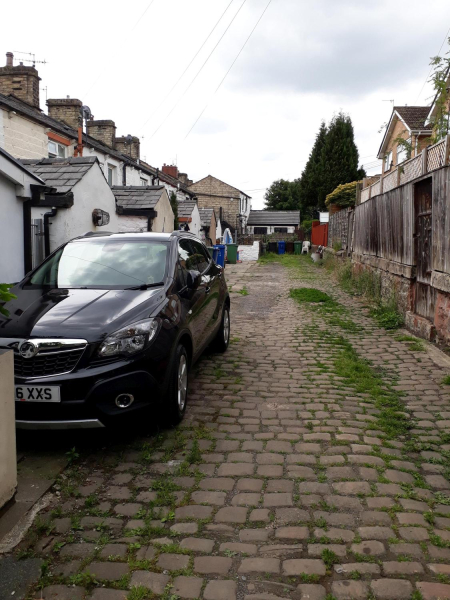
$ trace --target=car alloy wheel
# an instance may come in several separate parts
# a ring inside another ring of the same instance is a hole
[[[228,345],[230,333],[230,324],[229,313],[227,309],[225,308],[224,312],[223,323],[223,336],[225,345]]]
[[[179,358],[178,373],[178,408],[181,414],[183,412],[185,407],[186,401],[187,392],[188,376],[188,369],[186,357],[183,353]]]

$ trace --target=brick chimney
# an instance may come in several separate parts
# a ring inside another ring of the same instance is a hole
[[[140,141],[138,137],[129,135],[128,136],[116,137],[114,144],[115,149],[131,159],[136,160],[140,160]]]
[[[181,183],[187,186],[191,185],[193,182],[193,180],[190,180],[188,177],[187,173],[179,173],[178,175],[178,179],[182,182]]]
[[[110,120],[92,120],[86,122],[87,127],[88,135],[104,144],[109,147],[114,148],[114,146],[116,127],[114,121]]]
[[[77,129],[80,123],[79,119],[81,114],[82,101],[77,99],[72,99],[68,97],[64,99],[47,99],[48,115],[56,120],[60,121],[73,128],[73,129]]]
[[[13,64],[13,53],[9,52],[6,55],[6,66],[0,68],[0,93],[7,95],[12,95],[40,111],[39,96],[39,84],[40,80],[37,69],[31,66],[25,66],[21,63],[15,67]]]
[[[174,165],[168,165],[164,164],[162,167],[162,172],[176,179],[178,179],[178,167]]]

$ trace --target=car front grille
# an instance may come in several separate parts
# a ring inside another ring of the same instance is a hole
[[[41,377],[54,375],[71,372],[76,366],[84,351],[84,347],[76,350],[38,354],[31,358],[24,358],[17,352],[14,353],[14,366],[15,376],[22,378]]]

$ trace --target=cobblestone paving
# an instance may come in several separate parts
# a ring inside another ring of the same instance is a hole
[[[293,273],[279,263],[237,265],[226,270],[232,290],[232,344],[225,355],[207,354],[194,369],[187,418],[180,428],[135,440],[131,445],[109,446],[75,462],[59,483],[60,500],[35,525],[20,551],[46,559],[41,582],[30,591],[30,598],[116,600],[145,598],[223,600],[339,600],[392,599],[425,600],[450,598],[450,387],[440,384],[448,372],[428,355],[375,325],[361,302],[340,291],[327,272],[299,258],[301,270]],[[325,312],[290,298],[289,288],[314,287],[331,294],[339,303],[339,311]],[[346,374],[345,355],[371,361],[367,379],[374,382],[374,391],[361,391],[361,382]],[[397,420],[403,429],[395,436],[396,418],[390,403],[399,398],[404,407]]]

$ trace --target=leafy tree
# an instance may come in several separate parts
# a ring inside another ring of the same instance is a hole
[[[174,231],[178,230],[179,226],[178,219],[178,203],[176,194],[172,191],[170,197],[170,202],[174,216]]]
[[[0,284],[0,313],[7,317],[9,316],[9,311],[4,308],[3,304],[17,297],[13,294],[8,291],[12,286],[12,284]]]
[[[431,64],[433,68],[433,73],[430,79],[433,85],[434,90],[436,94],[436,100],[434,108],[434,114],[430,120],[433,126],[433,134],[430,140],[432,144],[436,143],[445,137],[449,132],[449,123],[450,99],[447,82],[450,72],[450,51],[448,51],[444,57],[436,56],[431,59]],[[450,36],[448,42],[450,46]]]
[[[267,190],[265,196],[265,210],[299,210],[298,185],[296,182],[291,182],[281,179],[274,182]]]
[[[354,182],[338,185],[331,193],[326,196],[325,204],[328,208],[332,203],[342,208],[350,207],[355,205],[356,199],[356,189],[357,183],[355,180]]]

